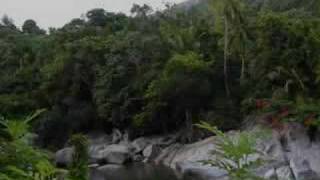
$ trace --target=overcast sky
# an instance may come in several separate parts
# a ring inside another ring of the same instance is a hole
[[[37,21],[39,25],[43,28],[54,27],[60,27],[71,20],[73,18],[79,17],[83,14],[89,10],[97,7],[106,9],[108,11],[129,13],[131,7],[133,3],[142,4],[146,3],[151,6],[155,9],[163,7],[165,2],[169,2],[174,3],[182,2],[184,0],[0,0],[0,14],[1,18],[5,13],[14,20],[15,24],[19,26],[27,19],[33,19]]]

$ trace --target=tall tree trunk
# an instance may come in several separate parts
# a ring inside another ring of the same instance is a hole
[[[245,74],[244,76],[245,72],[245,57],[242,53],[242,55],[240,55],[241,59],[241,65],[242,63],[241,68],[241,72],[240,81],[240,85],[241,83],[242,85],[245,78]]]
[[[240,42],[241,44],[240,52],[239,55],[240,53],[241,65],[241,72],[240,81],[240,85],[242,85],[245,79],[246,63],[246,44],[244,39],[245,39],[244,37],[242,41],[244,42]]]
[[[19,63],[19,69],[22,70],[23,69],[23,65],[24,64],[23,60],[24,62],[23,58],[20,58]]]
[[[186,141],[188,142],[192,142],[193,136],[193,126],[192,115],[189,110],[186,110],[185,114],[186,118]]]
[[[228,65],[229,49],[229,26],[228,28],[229,24],[227,19],[225,16],[224,23],[225,24],[224,31],[225,31],[224,34],[224,81],[226,93],[228,98],[230,97],[230,92],[228,78]]]

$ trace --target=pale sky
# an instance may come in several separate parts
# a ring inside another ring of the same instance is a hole
[[[13,19],[16,25],[20,27],[26,19],[35,19],[39,26],[46,29],[49,27],[60,27],[74,18],[77,18],[89,10],[95,8],[103,8],[108,11],[129,13],[133,3],[140,4],[147,4],[151,6],[155,9],[163,8],[165,3],[166,2],[175,3],[179,3],[185,0],[0,0],[0,14],[1,18],[4,14],[6,14]]]

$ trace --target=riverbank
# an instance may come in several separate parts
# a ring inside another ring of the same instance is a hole
[[[90,144],[89,148],[90,160],[90,167],[101,172],[112,172],[117,171],[118,167],[125,166],[134,162],[141,162],[167,166],[178,172],[179,177],[187,178],[192,177],[203,180],[221,180],[228,179],[226,172],[220,169],[202,164],[200,161],[207,160],[215,157],[211,152],[216,149],[217,136],[213,136],[191,144],[182,144],[177,141],[177,135],[173,134],[171,135],[147,137],[143,137],[130,141],[126,133],[122,134],[116,129],[111,135],[101,134],[89,134]],[[280,134],[278,130],[270,130],[270,134],[267,139],[259,140],[256,148],[260,152],[255,158],[263,159],[263,165],[253,171],[258,175],[267,179],[271,179],[298,180],[302,179],[307,180],[313,180],[320,179],[320,142],[317,138],[311,143],[306,129],[299,124],[291,123],[293,124],[286,124],[286,130]],[[60,166],[65,166],[72,161],[72,148],[68,147],[61,150],[56,153],[56,163]],[[227,136],[237,136],[238,131],[227,132]],[[261,127],[256,126],[252,126],[248,131]]]

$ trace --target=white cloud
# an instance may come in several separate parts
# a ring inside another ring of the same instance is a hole
[[[13,19],[19,27],[26,19],[33,19],[37,21],[39,25],[44,28],[53,27],[60,27],[71,20],[73,18],[79,17],[83,14],[89,10],[97,7],[106,9],[108,11],[129,13],[131,7],[133,3],[142,4],[146,3],[155,9],[164,7],[165,2],[178,3],[184,0],[0,0],[0,16],[6,14]]]

